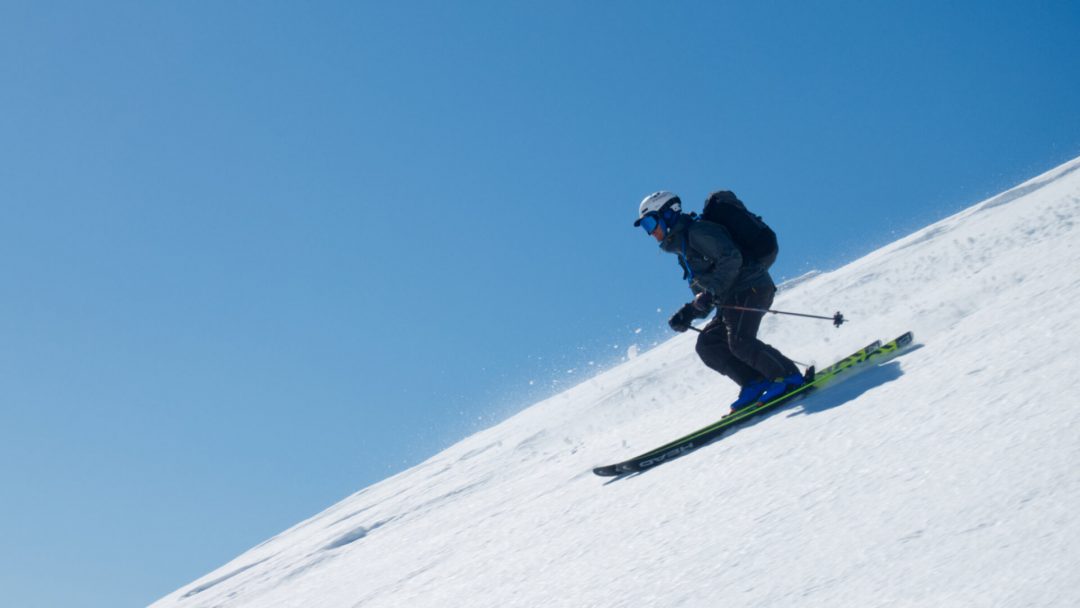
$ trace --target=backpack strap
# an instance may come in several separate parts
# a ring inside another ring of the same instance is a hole
[[[682,236],[681,252],[678,256],[679,262],[684,271],[683,279],[692,284],[694,278],[694,274],[686,258],[687,254],[688,231],[685,231]]]

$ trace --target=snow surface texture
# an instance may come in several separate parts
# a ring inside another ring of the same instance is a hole
[[[591,467],[633,456],[717,419],[736,392],[734,385],[701,365],[693,350],[694,334],[684,334],[461,442],[407,471],[365,489],[153,604],[160,607],[623,607],[662,606],[961,607],[1080,606],[1080,412],[1070,395],[1078,373],[1080,273],[1080,158],[833,271],[814,276],[779,294],[776,308],[844,313],[851,321],[838,330],[827,323],[768,315],[760,335],[797,360],[826,364],[878,338],[888,340],[911,328],[921,348],[735,431],[703,449],[641,475],[609,482],[590,473]]]

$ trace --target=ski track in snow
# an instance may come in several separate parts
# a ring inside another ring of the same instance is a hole
[[[508,606],[961,607],[1080,606],[1080,413],[1065,397],[1077,373],[1077,298],[1080,294],[1080,164],[1079,158],[831,272],[812,274],[788,283],[775,303],[776,309],[842,311],[851,322],[838,330],[827,324],[767,316],[760,336],[796,359],[825,365],[877,338],[888,340],[911,328],[920,347],[890,362],[733,431],[712,445],[639,476],[608,482],[591,474],[590,467],[632,456],[715,420],[735,394],[734,385],[699,364],[690,335],[679,336],[459,443],[421,464],[359,492],[156,602],[154,607],[287,607]]]

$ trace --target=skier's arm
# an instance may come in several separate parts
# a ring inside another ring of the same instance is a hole
[[[692,287],[696,293],[699,289],[709,292],[719,301],[723,301],[739,273],[742,263],[742,255],[723,227],[702,222],[697,224],[689,234],[689,246],[707,258],[711,266],[706,271],[695,274]]]

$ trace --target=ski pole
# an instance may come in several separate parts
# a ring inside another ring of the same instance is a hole
[[[832,317],[801,313],[764,309],[727,305],[729,306],[721,306],[721,308],[751,312],[779,314],[809,318],[828,320],[833,321],[834,326],[839,328],[846,320],[840,312],[836,312]]]

